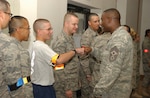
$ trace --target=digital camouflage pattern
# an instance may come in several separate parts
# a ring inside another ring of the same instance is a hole
[[[142,52],[143,50],[142,54],[143,58],[142,56],[143,63],[144,77],[144,87],[148,87],[148,85],[150,82],[150,38],[146,36],[143,42],[142,47]]]
[[[92,45],[92,50],[91,55],[93,56],[90,60],[90,61],[95,62],[93,66],[93,71],[91,77],[92,75],[92,81],[90,82],[90,86],[92,90],[91,95],[90,93],[90,98],[94,98],[93,95],[93,93],[92,93],[95,86],[98,82],[100,78],[99,75],[100,77],[99,73],[100,73],[99,69],[100,71],[101,58],[102,58],[101,54],[104,50],[109,38],[110,38],[111,34],[109,33],[104,33],[104,34],[97,36],[94,41],[93,40],[91,47]]]
[[[55,80],[54,86],[56,93],[57,98],[65,98],[65,91],[68,90],[76,91],[80,89],[79,80],[79,63],[80,65],[77,53],[71,60],[64,64],[65,66],[65,68],[60,70],[54,70],[54,74]],[[60,33],[62,34],[56,37],[58,38],[54,39],[54,44],[53,42],[52,48],[56,53],[60,54],[68,52],[75,49],[75,44],[72,36],[70,36],[63,32]]]
[[[89,98],[89,96],[92,91],[89,86],[89,82],[86,77],[87,75],[91,75],[92,74],[93,66],[95,62],[90,61],[91,56],[88,54],[88,55],[86,54],[81,56],[80,55],[81,70],[80,69],[81,73],[80,71],[81,75],[80,74],[81,78],[81,86],[82,84],[81,90],[81,94],[82,98]],[[93,30],[89,27],[88,27],[84,33],[82,35],[80,43],[81,43],[81,47],[83,46],[87,46],[91,47],[92,43],[92,41],[96,38],[94,37],[98,36],[98,33]]]
[[[0,33],[0,98],[11,98],[8,91],[7,85],[5,79],[4,73],[5,65],[4,67],[3,56],[4,58],[2,51],[6,46],[7,45],[9,45],[10,39],[10,37],[6,35],[1,32]]]
[[[1,57],[2,59],[1,60],[3,63],[2,75],[3,75],[1,79],[2,79],[5,84],[6,85],[4,86],[9,85],[16,83],[19,78],[29,76],[30,74],[30,63],[29,54],[27,50],[26,50],[22,47],[20,42],[13,38],[11,38],[9,39],[11,40],[6,42],[5,40],[5,38],[7,38],[6,39],[10,37],[4,37],[3,36],[3,41],[1,40],[0,44],[6,45],[1,51],[2,57]],[[11,98],[33,98],[32,91],[32,87],[30,83],[28,84],[27,84],[23,86],[16,90],[12,91],[11,92],[7,89],[6,93],[10,93],[9,94]],[[10,98],[8,97],[4,97],[7,98]],[[5,42],[7,43],[3,44]],[[5,98],[3,97],[1,97],[1,98]],[[2,87],[1,89],[3,89]],[[2,39],[2,36],[1,37]]]
[[[81,46],[87,46],[91,47],[92,43],[92,41],[96,38],[94,37],[98,36],[98,33],[94,31],[89,27],[88,28],[83,34],[81,38],[81,42],[80,40]],[[82,56],[80,57],[81,61],[80,59],[81,65],[85,74],[86,75],[90,75],[92,71],[92,68],[90,67],[91,65],[89,61],[89,55],[85,55],[87,56]]]
[[[102,54],[102,59],[100,67],[100,79],[98,83],[96,85],[94,89],[94,94],[95,96],[99,96],[102,95],[102,98],[129,98],[132,88],[131,83],[133,68],[133,44],[131,36],[127,32],[123,27],[119,27],[118,29],[113,32]]]
[[[139,75],[139,63],[140,59],[138,62],[138,55],[139,57],[138,52],[138,43],[137,42],[133,42],[134,49],[133,50],[133,70],[132,83],[132,88],[135,89],[137,88],[137,86]]]
[[[92,45],[92,50],[91,55],[93,56],[90,60],[90,61],[95,62],[93,66],[92,79],[91,83],[90,81],[90,86],[94,88],[99,79],[99,74],[100,66],[102,55],[101,54],[104,50],[109,38],[110,38],[111,34],[109,33],[104,33],[104,34],[97,36],[94,41],[93,40],[91,47]]]

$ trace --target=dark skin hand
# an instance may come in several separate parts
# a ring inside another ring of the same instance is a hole
[[[81,46],[84,48],[84,52],[87,54],[89,54],[92,50],[92,48],[87,46]]]

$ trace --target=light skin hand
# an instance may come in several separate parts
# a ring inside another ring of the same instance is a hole
[[[69,98],[73,98],[73,94],[71,90],[68,90],[64,93],[66,93],[66,97]]]
[[[83,55],[84,53],[84,48],[77,48],[75,49],[77,53]]]

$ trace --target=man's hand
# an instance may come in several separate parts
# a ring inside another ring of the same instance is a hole
[[[77,48],[75,49],[76,53],[83,55],[84,53],[84,48]]]
[[[73,92],[70,90],[68,90],[64,93],[66,93],[66,97],[69,98],[73,98]]]
[[[90,82],[92,81],[92,79],[91,75],[86,75],[87,80]]]
[[[87,46],[81,46],[84,47],[84,52],[87,54],[91,52],[92,50],[92,48]]]

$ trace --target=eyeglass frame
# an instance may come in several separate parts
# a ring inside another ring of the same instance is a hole
[[[18,28],[29,30],[32,28],[29,27],[27,28],[21,27]]]
[[[4,12],[6,14],[10,16],[11,17],[14,15],[12,13]]]
[[[49,28],[47,29],[42,29],[40,30],[45,30],[49,31],[53,30],[53,28]]]

